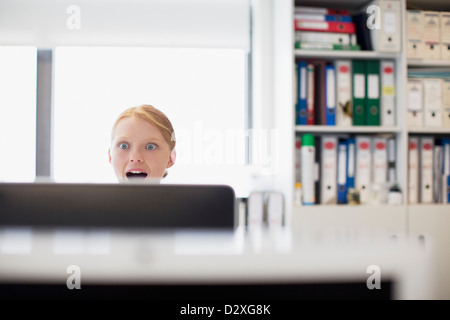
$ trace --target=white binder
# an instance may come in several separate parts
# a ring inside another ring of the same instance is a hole
[[[373,140],[373,183],[380,185],[386,184],[387,180],[388,159],[387,150],[387,138],[383,137],[374,137]]]
[[[423,78],[423,92],[424,96],[423,100],[424,116],[424,126],[437,127],[442,127],[442,111],[443,107],[442,100],[442,78]]]
[[[421,79],[415,78],[408,78],[407,91],[407,123],[408,127],[423,127],[423,84]]]
[[[337,100],[336,111],[336,125],[343,127],[348,127],[352,126],[353,122],[352,113],[352,79],[351,60],[338,60],[335,62],[336,76],[336,96]]]
[[[271,192],[267,194],[267,222],[269,227],[280,227],[284,225],[284,201],[283,194],[276,192]]]
[[[407,47],[407,58],[419,59],[423,59],[424,49],[424,43],[423,38],[424,28],[423,11],[419,10],[407,10],[406,14],[407,26],[407,39],[406,43]]]
[[[336,135],[330,136],[326,135],[321,137],[321,204],[337,204],[337,145],[338,143]]]
[[[396,153],[396,142],[395,137],[390,137],[388,138],[387,139],[387,160],[388,164],[387,175],[387,182],[391,185],[397,182],[396,161],[397,156]]]
[[[369,136],[358,135],[355,139],[356,141],[356,169],[355,186],[358,191],[359,189],[360,197],[360,203],[363,204],[368,203],[370,196],[371,175],[372,169],[372,138]]]
[[[445,11],[441,12],[440,13],[440,36],[441,56],[441,60],[450,60],[450,13],[449,11],[443,12]]]
[[[409,138],[408,157],[408,203],[413,204],[417,204],[419,201],[419,138],[414,136]]]
[[[419,195],[420,203],[433,203],[433,171],[434,141],[434,137],[420,137],[419,172]]]
[[[262,227],[264,224],[265,216],[264,218],[265,206],[265,196],[263,192],[253,192],[248,196],[247,213],[247,225],[250,227]]]
[[[380,10],[379,14],[380,23],[379,28],[371,28],[371,40],[374,51],[385,52],[400,52],[401,50],[402,37],[401,26],[402,21],[401,4],[400,0],[376,0],[370,4],[377,6]]]
[[[333,44],[350,45],[356,45],[357,43],[356,34],[348,33],[331,32],[313,31],[295,31],[295,41],[305,42]]]
[[[380,61],[381,87],[381,103],[380,107],[381,123],[382,126],[395,126],[395,66],[394,61],[386,60]]]
[[[423,36],[425,44],[424,49],[424,59],[440,59],[441,55],[440,42],[440,13],[437,11],[424,11],[424,32]]]
[[[371,139],[373,143],[372,148],[373,163],[372,170],[372,174],[371,197],[371,201],[376,204],[383,203],[387,203],[387,190],[388,192],[387,183],[388,162],[387,147],[387,138],[385,137],[376,136]]]
[[[443,127],[450,127],[450,79],[444,79],[442,83],[442,87],[443,93],[442,91],[443,103]]]
[[[434,144],[433,167],[433,203],[443,203],[443,189],[442,191],[443,185],[443,146]]]

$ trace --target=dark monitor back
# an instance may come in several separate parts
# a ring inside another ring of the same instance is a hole
[[[169,229],[188,228],[205,228],[234,229],[236,225],[235,193],[231,187],[224,185],[186,185],[164,184],[93,184],[49,183],[0,183],[0,226],[63,227],[148,228],[165,228]]]
[[[182,301],[189,303],[211,301],[229,303],[241,301],[250,301],[269,304],[294,302],[300,300],[395,300],[394,290],[395,282],[390,279],[382,282],[380,290],[368,290],[365,281],[358,282],[349,280],[331,281],[316,281],[266,282],[262,281],[258,283],[233,282],[226,284],[213,282],[206,284],[200,283],[166,284],[126,284],[122,283],[98,284],[82,284],[81,290],[68,290],[66,286],[62,284],[36,283],[0,283],[0,299],[116,299],[138,299],[169,302]],[[298,308],[298,301],[296,305],[287,305],[293,308]]]

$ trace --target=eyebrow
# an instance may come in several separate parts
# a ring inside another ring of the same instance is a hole
[[[146,141],[151,141],[160,142],[162,141],[158,138],[154,137],[149,137],[144,140]],[[130,140],[130,138],[125,136],[121,136],[117,137],[118,142],[119,141],[124,140]]]

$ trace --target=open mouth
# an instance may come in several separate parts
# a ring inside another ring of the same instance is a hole
[[[132,170],[132,171],[127,172],[126,175],[127,178],[146,178],[148,174],[146,173],[145,172]]]

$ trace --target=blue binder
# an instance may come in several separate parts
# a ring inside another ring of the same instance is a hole
[[[446,197],[447,195],[446,200],[447,202],[445,203],[450,203],[450,175],[447,176],[446,185]]]
[[[356,161],[356,143],[354,138],[351,138],[347,139],[347,191],[349,188],[353,188],[355,187],[355,183]]]
[[[336,71],[334,65],[326,65],[325,70],[325,124],[330,126],[336,126]]]
[[[327,14],[326,16],[325,14],[325,21],[331,21],[348,22],[353,22],[352,16],[342,15]]]
[[[296,125],[307,125],[307,61],[298,61],[297,64],[297,106],[297,114]]]
[[[346,140],[340,140],[338,143],[337,166],[337,204],[346,204],[347,202],[347,162],[348,150],[347,152],[348,146]]]

